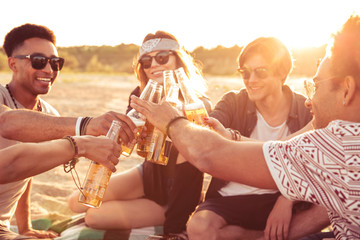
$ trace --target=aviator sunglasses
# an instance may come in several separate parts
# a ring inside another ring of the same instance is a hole
[[[157,63],[161,65],[167,64],[169,60],[169,56],[174,53],[171,51],[159,51],[155,56],[145,55],[139,60],[140,63],[144,69],[147,69],[151,67],[152,63],[152,59],[154,58]]]
[[[261,79],[267,78],[269,75],[269,71],[268,69],[264,67],[260,67],[252,69],[251,69],[247,67],[242,67],[244,68],[239,67],[237,70],[242,76],[244,80],[248,80],[250,77],[252,72],[254,72],[255,76]]]
[[[49,62],[51,67],[53,71],[60,71],[62,68],[64,64],[64,58],[58,57],[46,57],[42,55],[36,54],[33,54],[29,55],[20,55],[14,56],[14,58],[23,59],[30,59],[32,67],[35,69],[39,70],[44,69],[47,63]]]

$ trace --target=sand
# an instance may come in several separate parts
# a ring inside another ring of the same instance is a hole
[[[59,78],[48,95],[42,97],[55,107],[62,116],[97,116],[109,111],[116,111],[124,113],[127,107],[129,93],[137,86],[137,82],[134,76],[107,75],[93,74],[73,74],[61,73]],[[31,194],[31,213],[32,219],[36,219],[46,217],[55,220],[60,220],[68,217],[74,215],[67,205],[67,198],[76,188],[70,173],[65,173],[61,165],[49,171],[33,177],[33,186]],[[233,77],[207,77],[209,88],[208,94],[214,104],[219,100],[224,93],[232,89],[239,89],[242,85],[242,80],[235,76]],[[117,172],[121,172],[134,166],[144,161],[134,153],[129,157],[120,156],[120,162],[117,166]],[[81,159],[76,168],[79,174],[81,181],[84,179],[89,163],[87,159]],[[0,73],[0,83],[3,84],[7,83],[11,77],[11,73]],[[302,84],[298,82],[293,81],[296,89],[301,89]]]

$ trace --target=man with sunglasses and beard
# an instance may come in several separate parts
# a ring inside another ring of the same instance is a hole
[[[6,35],[3,47],[8,57],[8,64],[13,73],[11,81],[4,86],[0,86],[1,99],[1,103],[13,109],[26,109],[59,116],[59,113],[49,104],[39,97],[40,94],[47,94],[50,90],[59,73],[64,63],[64,59],[59,57],[55,46],[56,40],[54,33],[44,26],[30,24],[26,24],[13,29]],[[0,221],[1,225],[9,226],[11,218],[15,215],[17,222],[19,233],[28,237],[18,236],[17,239],[30,237],[35,238],[48,238],[57,236],[51,232],[39,231],[32,229],[30,213],[30,194],[32,179],[28,178],[23,180],[0,185]],[[0,138],[1,148],[16,144],[16,141]],[[15,236],[9,232],[9,239]]]
[[[1,102],[0,111],[0,124],[1,128],[0,147],[5,148],[14,144],[18,141],[31,142],[38,142],[62,138],[67,135],[91,135],[98,136],[106,134],[113,120],[121,121],[122,127],[119,134],[122,141],[126,143],[133,140],[136,127],[126,115],[110,111],[94,118],[86,117],[59,117],[58,113],[54,108],[39,97],[40,94],[47,94],[50,90],[64,64],[64,59],[59,57],[55,44],[56,40],[54,33],[45,26],[30,24],[25,24],[11,30],[6,36],[3,47],[8,57],[8,64],[13,73],[11,81],[4,87],[0,85]],[[23,180],[0,185],[0,239],[18,239],[51,238],[56,236],[53,232],[32,230],[31,223],[29,202],[31,183],[31,177]],[[14,233],[9,230],[10,220],[15,214],[20,235]],[[79,151],[85,146],[97,142],[96,138],[91,138],[84,137],[86,144],[80,142],[78,147]],[[39,162],[33,164],[43,164],[36,169],[50,169],[49,165],[54,166],[53,162],[48,164],[39,158]],[[47,142],[33,148],[49,145]],[[23,176],[15,176],[16,179],[23,179]],[[92,144],[93,149],[98,144]],[[77,145],[73,141],[73,147]],[[18,170],[11,173],[19,172]],[[21,145],[20,149],[25,145]]]
[[[239,91],[232,91],[224,95],[210,114],[209,125],[216,129],[220,123],[228,130],[223,129],[223,135],[234,140],[240,140],[240,136],[264,141],[282,139],[306,126],[312,119],[310,112],[304,105],[305,99],[303,95],[291,91],[285,82],[292,68],[292,59],[289,51],[281,41],[273,37],[260,37],[244,47],[238,58],[238,70],[242,77],[245,87]],[[238,183],[226,181],[213,177],[207,191],[205,202],[199,205],[196,211],[188,223],[187,229],[190,239],[211,239],[211,236],[216,236],[216,239],[251,239],[264,236],[268,239],[287,239],[291,221],[300,211],[306,210],[300,214],[305,216],[292,224],[302,222],[304,228],[295,235],[299,237],[319,231],[329,224],[325,210],[304,202],[295,203],[283,197],[277,190],[261,189]],[[313,221],[311,215],[320,211],[318,222]]]
[[[244,139],[237,141],[230,141],[208,129],[196,126],[182,118],[177,110],[172,107],[169,103],[155,104],[133,97],[131,105],[136,110],[145,115],[147,119],[162,131],[167,132],[173,143],[184,157],[202,171],[227,180],[234,181],[256,187],[268,189],[279,189],[282,195],[289,199],[310,202],[325,207],[337,240],[354,239],[360,239],[360,218],[359,214],[360,196],[359,184],[360,180],[360,73],[360,15],[353,15],[346,22],[340,31],[333,35],[333,41],[328,47],[326,56],[321,62],[311,84],[307,84],[306,93],[308,98],[305,103],[313,115],[312,125],[314,130],[303,133],[286,141],[251,142]],[[313,215],[312,220],[317,221],[318,215]]]

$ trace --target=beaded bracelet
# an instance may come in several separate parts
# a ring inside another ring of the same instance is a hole
[[[75,165],[78,161],[78,148],[75,139],[71,136],[65,136],[64,139],[67,139],[71,144],[74,150],[74,157],[68,162],[63,164],[64,166],[64,171],[67,173],[71,171],[75,166]]]
[[[169,135],[169,129],[171,125],[175,122],[180,119],[186,119],[186,120],[188,119],[184,116],[178,116],[176,117],[169,121],[169,122],[166,126],[166,133],[168,137]]]
[[[81,182],[78,174],[75,168],[76,163],[79,161],[78,158],[78,148],[75,139],[71,136],[66,136],[62,139],[67,139],[71,144],[74,150],[74,155],[73,159],[63,164],[65,173],[69,173],[70,171],[73,180],[76,186],[83,195],[84,195],[82,191],[83,189],[81,186]],[[75,178],[72,170],[74,170],[75,173],[77,178],[77,182]]]

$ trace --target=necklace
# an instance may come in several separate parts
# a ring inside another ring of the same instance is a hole
[[[16,109],[18,109],[18,106],[11,92],[8,84],[6,84],[6,88],[9,93],[10,96],[14,104]],[[37,111],[41,112],[42,111],[41,102],[40,104],[40,99],[38,99],[37,104]]]

